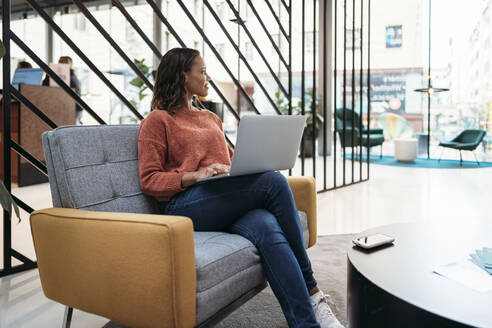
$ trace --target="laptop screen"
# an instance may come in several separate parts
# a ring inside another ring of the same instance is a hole
[[[12,84],[18,91],[19,88],[19,84],[40,85],[42,78],[43,74],[43,70],[39,68],[17,68],[14,73]]]

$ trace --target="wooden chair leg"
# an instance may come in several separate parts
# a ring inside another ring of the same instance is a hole
[[[71,321],[73,312],[73,308],[67,306],[65,309],[64,315],[63,324],[62,328],[70,328],[71,324]]]

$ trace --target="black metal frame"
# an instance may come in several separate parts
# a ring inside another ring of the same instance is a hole
[[[345,142],[345,138],[348,132],[348,127],[346,125],[346,110],[343,111],[343,126],[339,128],[335,117],[333,129],[333,176],[334,182],[333,187],[329,188],[325,187],[322,191],[332,190],[369,180],[370,160],[369,136],[370,116],[370,32],[370,11],[371,1],[367,0],[367,12],[365,15],[364,6],[365,0],[356,1],[352,0],[352,43],[350,51],[352,52],[352,66],[349,72],[347,68],[347,63],[349,59],[347,55],[347,0],[343,0],[343,12],[340,16],[338,13],[338,0],[333,0],[334,4],[333,16],[334,24],[334,49],[333,54],[334,58],[333,95],[333,115],[336,115],[337,105],[337,84],[339,73],[342,77],[342,108],[347,108],[347,75],[350,74],[351,96],[352,115],[350,137],[351,135],[351,151],[350,158],[347,157]],[[355,78],[356,74],[355,63],[355,27],[356,19],[360,19],[360,47],[359,89],[360,114],[359,127],[354,127],[355,111]],[[338,67],[338,17],[343,15],[343,71],[339,72]],[[364,105],[363,96],[363,85],[364,71],[367,71],[367,117],[366,124],[368,128],[366,132],[366,136],[367,144],[364,144],[362,131],[363,123],[363,109]],[[337,184],[337,155],[338,150],[337,135],[338,128],[342,133],[341,137],[342,171],[342,184]],[[367,68],[364,68],[363,62],[364,56],[364,17],[367,17]],[[359,128],[358,152],[360,156],[355,156],[356,147],[353,146],[355,135],[355,128]],[[347,160],[350,160],[351,175],[350,179],[347,179]],[[355,165],[357,161],[359,165],[359,179],[355,179]],[[363,160],[363,147],[366,147],[368,155],[365,162]],[[356,17],[356,6],[358,2],[360,5],[360,17]],[[363,178],[363,164],[366,164],[367,170],[367,176]]]
[[[352,178],[350,184],[345,180],[346,170],[346,151],[343,147],[343,184],[337,184],[337,121],[332,132],[327,108],[334,105],[327,102],[326,94],[333,91],[334,104],[337,104],[337,31],[337,0],[329,0],[324,3],[322,12],[320,3],[315,0],[302,0],[302,4],[301,69],[301,114],[305,114],[306,101],[305,97],[307,72],[305,60],[306,54],[305,43],[306,23],[305,18],[307,1],[312,3],[313,50],[311,118],[315,126],[318,102],[317,93],[321,93],[323,124],[323,166],[324,180],[322,192],[369,180],[369,158],[367,162],[367,177],[362,180],[362,161],[360,161],[360,180],[354,181],[354,147],[352,147]],[[22,103],[51,128],[58,127],[54,122],[10,84],[10,46],[12,41],[16,44],[89,114],[100,124],[106,124],[102,118],[64,82],[10,29],[10,0],[2,0],[3,9],[2,16],[2,37],[6,51],[6,55],[3,61],[4,109],[4,180],[7,190],[11,191],[11,149],[23,157],[43,174],[47,174],[46,165],[11,139],[10,116],[10,101],[14,98]],[[278,26],[279,37],[287,40],[288,54],[282,53],[280,46],[272,37],[263,20],[251,0],[246,0],[248,6],[258,21],[278,57],[278,74],[274,71],[273,66],[249,29],[231,0],[226,0],[230,10],[234,13],[238,27],[238,32],[244,31],[265,64],[279,91],[289,100],[289,114],[292,114],[293,80],[293,64],[292,25],[293,1],[281,0],[278,8],[273,8],[272,4],[267,0],[265,2]],[[34,10],[85,63],[138,119],[144,118],[137,110],[118,90],[64,32],[35,0],[25,0]],[[35,263],[12,248],[10,215],[4,211],[4,269],[0,272],[1,276],[37,267]],[[257,114],[261,114],[253,100],[242,86],[239,76],[240,68],[236,77],[225,62],[182,0],[176,0],[189,20],[242,95]],[[266,88],[241,51],[239,42],[235,42],[208,1],[204,0],[202,10],[206,7],[261,90],[277,114],[281,114]],[[144,83],[147,87],[153,88],[150,82],[92,15],[82,0],[71,0],[75,5],[94,26]],[[120,0],[111,0],[112,5],[116,7],[144,41],[155,56],[162,56],[161,52],[143,31],[127,11]],[[327,52],[328,32],[332,16],[334,20],[334,39],[333,54],[335,63],[334,70],[334,86],[330,91],[327,87],[327,82],[331,75],[326,64],[332,57]],[[327,140],[328,133],[333,133],[334,181],[331,187],[327,184]],[[176,31],[153,0],[146,0],[156,15],[182,47],[187,47]],[[367,103],[368,109],[367,122],[370,122],[370,0],[368,1],[367,75]],[[343,14],[344,18],[343,62],[343,106],[346,107],[347,51],[346,47],[347,11],[345,6]],[[360,107],[363,108],[363,43],[362,33],[364,0],[360,0],[361,10]],[[240,120],[238,109],[231,104],[212,80],[210,84],[236,120]],[[352,108],[355,104],[355,41],[352,45]],[[313,163],[312,171],[315,178],[317,173],[316,154],[316,133],[312,133],[312,142]],[[320,39],[324,57],[320,58],[317,48],[316,31],[323,28],[323,39]],[[301,145],[301,175],[305,174],[304,136]],[[13,197],[18,205],[29,213],[34,210],[20,199]],[[281,64],[288,74],[288,85],[280,79]],[[355,35],[355,6],[356,0],[352,0],[353,6],[353,15],[352,28]],[[323,88],[319,89],[316,84],[316,76],[323,77]],[[12,256],[23,262],[19,267],[12,267]],[[288,30],[282,23],[284,11],[288,14]],[[317,70],[316,62],[324,61],[322,73]],[[362,134],[360,134],[360,148],[358,153],[362,155]],[[320,28],[318,23],[317,14],[322,22]],[[344,135],[347,128],[344,121]],[[226,135],[228,144],[232,144]]]

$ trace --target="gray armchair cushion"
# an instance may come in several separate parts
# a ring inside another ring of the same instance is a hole
[[[129,212],[153,214],[157,212],[157,203],[153,198],[143,194],[141,190],[138,173],[137,146],[138,125],[121,125],[117,126],[88,126],[80,127],[66,126],[43,134],[43,144],[45,151],[49,176],[54,207],[61,207],[100,211]]]
[[[222,232],[195,232],[195,251],[197,274],[197,324],[202,322],[222,308],[231,303],[245,293],[263,283],[266,279],[262,267],[260,256],[255,246],[248,240],[238,235]]]

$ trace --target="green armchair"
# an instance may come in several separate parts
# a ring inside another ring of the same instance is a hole
[[[462,155],[461,151],[464,150],[472,151],[473,154],[478,165],[480,164],[474,152],[474,151],[482,141],[485,135],[485,131],[476,129],[465,129],[460,134],[450,141],[444,142],[440,142],[438,146],[443,147],[438,163],[441,160],[444,148],[449,148],[459,150],[460,156],[460,166],[462,166]]]
[[[368,148],[368,154],[370,148],[376,146],[380,146],[380,158],[382,158],[382,146],[384,139],[383,129],[377,128],[367,128],[361,123],[359,114],[350,109],[337,108],[335,115],[336,123],[336,130],[339,135],[342,147],[354,147],[362,145],[362,146]],[[362,138],[360,134],[360,128],[362,125]],[[344,128],[344,121],[345,123],[345,131]],[[354,131],[351,130],[353,126]],[[362,144],[359,142],[362,140]]]

